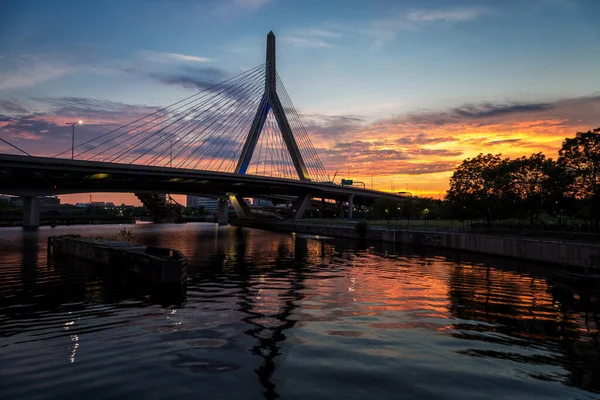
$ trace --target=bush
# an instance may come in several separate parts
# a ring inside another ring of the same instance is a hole
[[[364,238],[367,236],[368,228],[368,223],[365,221],[359,221],[355,226],[355,230],[359,236],[360,238]]]

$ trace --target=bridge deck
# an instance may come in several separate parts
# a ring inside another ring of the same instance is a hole
[[[351,194],[364,201],[372,201],[379,198],[385,198],[399,200],[404,196],[354,187],[342,186],[327,182],[314,182],[261,176],[187,169],[53,158],[43,157],[0,154],[0,192],[25,196],[34,196],[79,193],[108,192],[156,192],[176,194],[186,194],[225,198],[229,192],[246,197],[275,198],[283,196],[303,196],[310,193],[313,197],[323,197],[336,200],[346,201]]]

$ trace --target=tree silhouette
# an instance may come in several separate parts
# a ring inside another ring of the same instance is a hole
[[[477,157],[465,159],[455,170],[450,180],[450,187],[446,198],[450,201],[461,218],[467,217],[486,217],[489,223],[494,219],[503,216],[506,204],[509,182],[508,178],[509,160],[502,158],[501,154],[494,155],[490,154],[484,155],[480,153]]]
[[[508,170],[510,182],[508,188],[510,192],[503,195],[506,198],[513,199],[515,205],[520,205],[517,209],[524,213],[530,220],[530,225],[533,226],[536,219],[543,210],[548,210],[552,211],[554,208],[556,180],[553,178],[557,176],[557,165],[553,160],[548,158],[542,153],[537,153],[527,157],[523,157],[509,161],[509,166]]]
[[[600,127],[593,130],[585,132],[578,132],[574,138],[568,138],[564,141],[561,149],[559,155],[558,163],[564,170],[567,183],[567,194],[578,199],[582,200],[592,214],[594,221],[594,228],[598,228],[600,216]]]

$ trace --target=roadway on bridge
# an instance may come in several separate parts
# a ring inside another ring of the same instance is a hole
[[[400,195],[347,186],[341,186],[330,183],[316,182],[254,175],[175,168],[53,158],[0,154],[0,192],[10,194],[32,197],[36,196],[81,193],[108,192],[134,193],[155,192],[175,194],[187,194],[226,199],[229,192],[248,197],[272,198],[277,199],[283,196],[303,196],[309,194],[314,197],[343,201],[347,201],[350,195],[354,196],[355,204],[367,204],[379,198],[398,200],[403,199]]]

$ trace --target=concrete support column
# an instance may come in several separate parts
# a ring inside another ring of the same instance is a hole
[[[293,210],[293,218],[296,219],[302,219],[305,212],[309,205],[312,198],[312,196],[310,193],[302,196],[299,196],[296,201],[292,204]]]
[[[241,195],[237,194],[230,194],[229,199],[235,211],[237,216],[240,220],[245,219],[254,219],[255,217]]]
[[[336,201],[336,205],[338,209],[339,217],[339,219],[344,219],[344,205],[342,201]]]
[[[320,218],[324,218],[325,212],[325,207],[326,203],[325,202],[325,198],[321,198],[320,214],[319,215]]]
[[[219,199],[218,202],[218,206],[217,219],[218,225],[227,225],[228,223],[228,201],[224,199]]]
[[[35,228],[39,228],[40,210],[40,199],[33,197],[23,197],[23,218],[22,227],[28,229]]]
[[[353,203],[354,195],[352,194],[348,196],[348,220],[352,220],[353,218]]]

